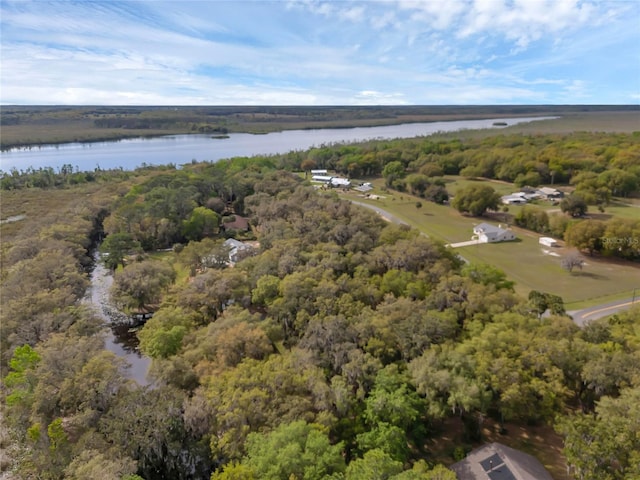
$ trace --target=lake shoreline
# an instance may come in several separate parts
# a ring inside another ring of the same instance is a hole
[[[495,118],[498,114],[494,113],[485,115],[475,114],[462,115],[458,114],[444,115],[434,115],[423,118],[410,119],[402,118],[394,118],[357,121],[336,124],[324,122],[320,124],[307,123],[287,125],[281,123],[269,128],[256,129],[251,127],[230,129],[225,136],[231,133],[243,133],[253,135],[262,135],[297,130],[303,131],[362,128],[406,125],[424,123],[451,122],[455,121],[488,120]],[[183,135],[202,135],[203,132],[187,130],[183,128],[174,128],[161,131],[156,131],[152,133],[145,133],[138,131],[130,133],[122,132],[113,132],[103,135],[92,136],[85,138],[78,138],[71,136],[57,140],[45,141],[24,141],[8,143],[0,142],[0,152],[7,152],[25,150],[31,150],[68,144],[83,144],[113,142],[118,142],[123,140],[144,139],[152,139],[166,136]],[[549,117],[543,114],[535,115],[523,113],[500,114],[499,117],[513,119],[534,117]]]

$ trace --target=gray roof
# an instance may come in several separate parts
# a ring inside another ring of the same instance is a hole
[[[226,246],[232,248],[240,249],[247,248],[248,246],[242,242],[233,238],[228,238],[223,244]]]
[[[490,233],[494,233],[499,234],[505,232],[506,230],[496,226],[486,223],[480,223],[474,227],[474,232]]]
[[[531,455],[495,442],[483,446],[470,452],[466,458],[450,467],[457,475],[458,480],[554,480],[541,463]]]

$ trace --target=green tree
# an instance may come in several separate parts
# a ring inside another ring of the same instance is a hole
[[[605,230],[602,236],[602,245],[604,253],[632,260],[640,258],[640,220],[619,218],[613,218],[606,223]]]
[[[256,480],[257,477],[251,467],[239,462],[229,462],[223,467],[215,472],[211,476],[211,480]]]
[[[577,194],[574,194],[567,197],[563,198],[560,204],[561,211],[568,214],[573,217],[580,217],[584,216],[588,209],[587,204],[583,197]]]
[[[181,346],[183,338],[187,333],[193,329],[195,324],[195,315],[180,308],[172,307],[165,307],[156,312],[152,318],[148,320],[138,334],[140,342],[140,349],[146,354],[153,358],[166,358],[177,353]]]
[[[206,411],[211,433],[211,449],[215,458],[239,459],[243,456],[246,438],[251,431],[275,427],[279,424],[304,419],[313,422],[319,419],[320,412],[329,408],[327,395],[328,389],[322,371],[305,361],[303,352],[294,352],[283,355],[272,355],[263,361],[246,359],[234,368],[205,378],[201,393],[205,397]]]
[[[378,449],[374,449],[366,452],[362,458],[358,458],[352,461],[348,466],[346,470],[345,480],[387,480],[402,472],[402,463],[393,459],[391,456]]]
[[[544,313],[549,310],[551,314],[558,315],[564,315],[565,313],[564,303],[562,298],[556,295],[534,290],[530,291],[528,296],[529,304],[540,319]]]
[[[365,402],[364,418],[370,425],[374,426],[382,422],[397,426],[406,431],[420,418],[424,405],[422,400],[408,384],[408,375],[399,371],[397,365],[391,364],[384,368],[377,374],[374,387]]]
[[[603,238],[605,233],[606,227],[605,223],[597,220],[583,220],[570,225],[565,232],[564,239],[567,244],[574,247],[579,250],[586,250],[591,255],[596,252],[602,250],[603,244]]]
[[[499,195],[491,186],[479,184],[460,188],[455,194],[451,205],[460,212],[476,216],[482,216],[488,209],[497,210],[501,200]]]
[[[382,174],[385,180],[385,184],[389,187],[393,186],[396,180],[403,178],[405,175],[405,169],[403,164],[399,161],[395,160],[390,162],[385,165],[383,169]]]
[[[9,389],[10,393],[6,396],[6,402],[8,406],[21,405],[28,406],[36,384],[37,380],[33,373],[42,358],[30,345],[23,345],[15,350],[9,363],[10,371],[4,380],[5,387]]]
[[[163,261],[155,260],[146,260],[128,265],[121,271],[116,273],[112,287],[111,294],[116,304],[125,309],[142,309],[159,303],[162,296],[175,279],[176,274],[172,266]]]
[[[514,282],[507,279],[506,274],[498,268],[488,264],[479,264],[471,263],[464,266],[461,272],[463,276],[471,278],[475,282],[484,285],[492,285],[497,289],[504,289],[513,290]]]
[[[302,480],[319,480],[329,478],[338,478],[338,475],[345,471],[346,466],[342,454],[343,444],[332,445],[324,428],[316,424],[309,424],[303,421],[297,421],[280,425],[268,434],[252,433],[248,436],[246,444],[247,453],[241,463],[250,468],[257,478],[268,480],[276,480],[294,478]]]
[[[127,233],[114,233],[107,236],[100,246],[100,250],[103,255],[103,259],[106,266],[114,270],[120,265],[125,265],[125,258],[129,255],[140,252],[141,250],[140,244],[135,240],[131,234]]]
[[[91,449],[87,449],[81,451],[65,469],[65,474],[64,478],[67,480],[77,480],[94,479],[99,478],[105,480],[125,480],[137,470],[136,462],[132,458],[112,457],[107,453]]]
[[[217,213],[205,207],[196,207],[192,212],[189,218],[183,221],[182,228],[182,232],[187,240],[198,240],[215,235],[218,231],[219,221],[219,217]]]
[[[409,188],[411,193],[418,196],[423,197],[426,190],[430,184],[429,178],[425,175],[421,174],[411,174],[406,177],[406,182]]]
[[[356,442],[360,451],[365,452],[375,449],[379,449],[397,461],[406,462],[409,452],[406,433],[402,428],[383,422],[379,422],[371,430],[357,435]]]
[[[457,477],[455,473],[444,466],[439,464],[435,466],[431,469],[423,459],[413,464],[412,470],[407,470],[399,474],[392,477],[392,480],[457,480]]]
[[[597,405],[595,414],[578,414],[561,420],[557,428],[565,438],[564,453],[577,478],[584,479],[603,479],[620,480],[640,477],[640,387],[624,389],[619,398],[603,397]]]

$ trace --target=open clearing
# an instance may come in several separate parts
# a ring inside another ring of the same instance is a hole
[[[512,227],[518,238],[515,242],[470,245],[456,248],[456,252],[471,262],[487,263],[502,269],[510,279],[516,282],[515,291],[526,297],[531,289],[552,293],[563,297],[567,310],[576,310],[608,301],[631,297],[634,288],[640,289],[640,265],[636,263],[606,258],[586,257],[586,265],[582,271],[576,270],[570,274],[561,267],[561,259],[567,250],[561,247],[550,249],[539,244],[538,239],[543,235],[516,227]],[[496,214],[495,218],[477,218],[464,216],[448,205],[437,205],[406,193],[382,190],[384,182],[380,179],[373,182],[377,192],[384,191],[385,199],[371,200],[350,193],[344,197],[376,206],[431,237],[447,244],[471,241],[473,225],[486,221],[496,224],[501,222],[502,215]],[[616,205],[606,210],[605,215],[618,215],[630,218],[640,218],[640,209],[632,206]],[[449,177],[447,187],[452,192],[462,186],[475,181]],[[491,186],[501,193],[513,191],[514,185],[490,181]],[[418,200],[422,205],[421,209],[416,207]]]

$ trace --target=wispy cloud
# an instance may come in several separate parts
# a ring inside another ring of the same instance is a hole
[[[640,29],[640,6],[639,2],[582,0],[436,0],[334,1],[226,2],[105,1],[101,2],[28,2],[4,0],[0,5],[2,72],[0,79],[1,103],[58,104],[453,104],[476,103],[629,103],[638,98],[640,87]]]

